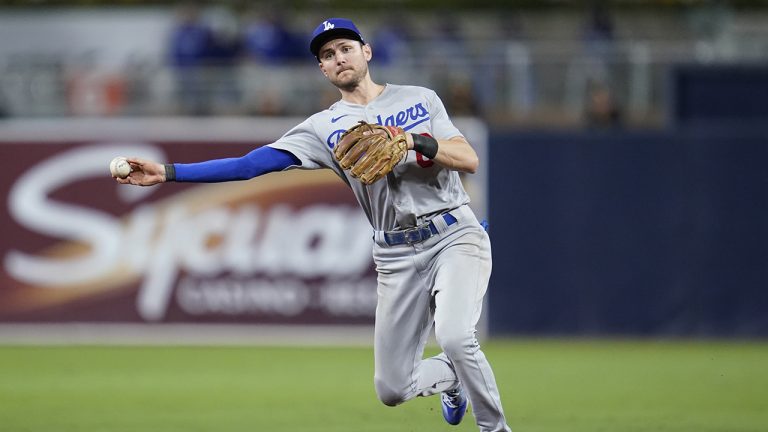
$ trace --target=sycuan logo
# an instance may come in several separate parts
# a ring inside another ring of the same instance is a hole
[[[104,166],[111,156],[123,153],[128,145],[140,157],[162,161],[168,160],[161,149],[145,143],[115,144],[99,143],[56,153],[25,170],[11,185],[7,201],[9,216],[33,235],[52,239],[52,246],[40,249],[30,240],[0,243],[0,274],[5,284],[24,288],[25,299],[6,287],[0,290],[0,315],[19,312],[21,305],[42,308],[90,299],[137,284],[135,310],[144,321],[162,321],[173,304],[188,316],[228,317],[290,317],[319,311],[331,319],[344,316],[369,317],[375,309],[375,276],[371,275],[370,224],[356,205],[342,201],[347,189],[329,172],[297,172],[285,178],[262,177],[257,186],[234,183],[226,186],[227,194],[215,185],[201,185],[159,200],[147,200],[149,194],[158,192],[160,188],[133,188],[112,184],[121,205],[130,204],[134,210],[116,215],[102,209],[103,194],[94,194],[90,202],[67,202],[53,192],[97,178],[114,184]],[[307,190],[322,192],[316,201]]]

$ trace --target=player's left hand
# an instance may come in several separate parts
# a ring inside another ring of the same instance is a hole
[[[395,165],[401,161],[408,151],[407,135],[403,129],[399,127],[371,124],[361,121],[346,131],[334,148],[334,155],[342,169],[349,169],[352,177],[357,178],[364,184],[369,185],[379,180],[391,172]]]

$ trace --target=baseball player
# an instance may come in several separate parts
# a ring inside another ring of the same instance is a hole
[[[249,179],[266,173],[291,169],[332,169],[353,191],[374,230],[373,256],[379,278],[374,339],[375,361],[375,387],[379,400],[391,407],[417,397],[441,393],[442,413],[447,422],[454,425],[461,422],[470,401],[480,431],[509,431],[493,372],[474,335],[491,271],[491,251],[489,238],[468,205],[469,198],[460,181],[459,172],[475,172],[479,164],[476,153],[450,119],[439,97],[429,88],[374,83],[367,68],[373,52],[351,20],[332,17],[315,28],[309,47],[322,72],[340,91],[341,99],[325,110],[311,116],[275,142],[240,157],[185,164],[166,164],[130,157],[133,172],[126,178],[115,178],[120,183],[146,186],[169,181],[186,182],[217,182]],[[385,126],[403,139],[403,155],[381,179],[369,183],[341,167],[333,151],[348,130],[361,121]],[[423,359],[424,348],[434,322],[436,339],[443,352],[434,357]]]

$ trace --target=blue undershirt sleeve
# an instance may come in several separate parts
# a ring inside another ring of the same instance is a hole
[[[209,183],[242,180],[247,180],[270,172],[281,171],[289,167],[302,165],[300,160],[290,152],[273,148],[268,146],[264,146],[250,152],[242,157],[210,160],[202,162],[185,164],[175,163],[174,165],[177,182],[194,182]]]

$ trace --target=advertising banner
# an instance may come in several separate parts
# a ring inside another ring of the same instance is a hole
[[[0,227],[0,323],[253,323],[276,324],[372,324],[376,304],[375,271],[371,256],[372,230],[349,188],[329,170],[277,172],[247,181],[212,184],[169,183],[148,188],[117,184],[109,175],[108,164],[114,156],[138,156],[161,162],[189,162],[239,156],[276,139],[297,122],[283,119],[235,122],[210,121],[58,122],[4,127],[0,147]]]

